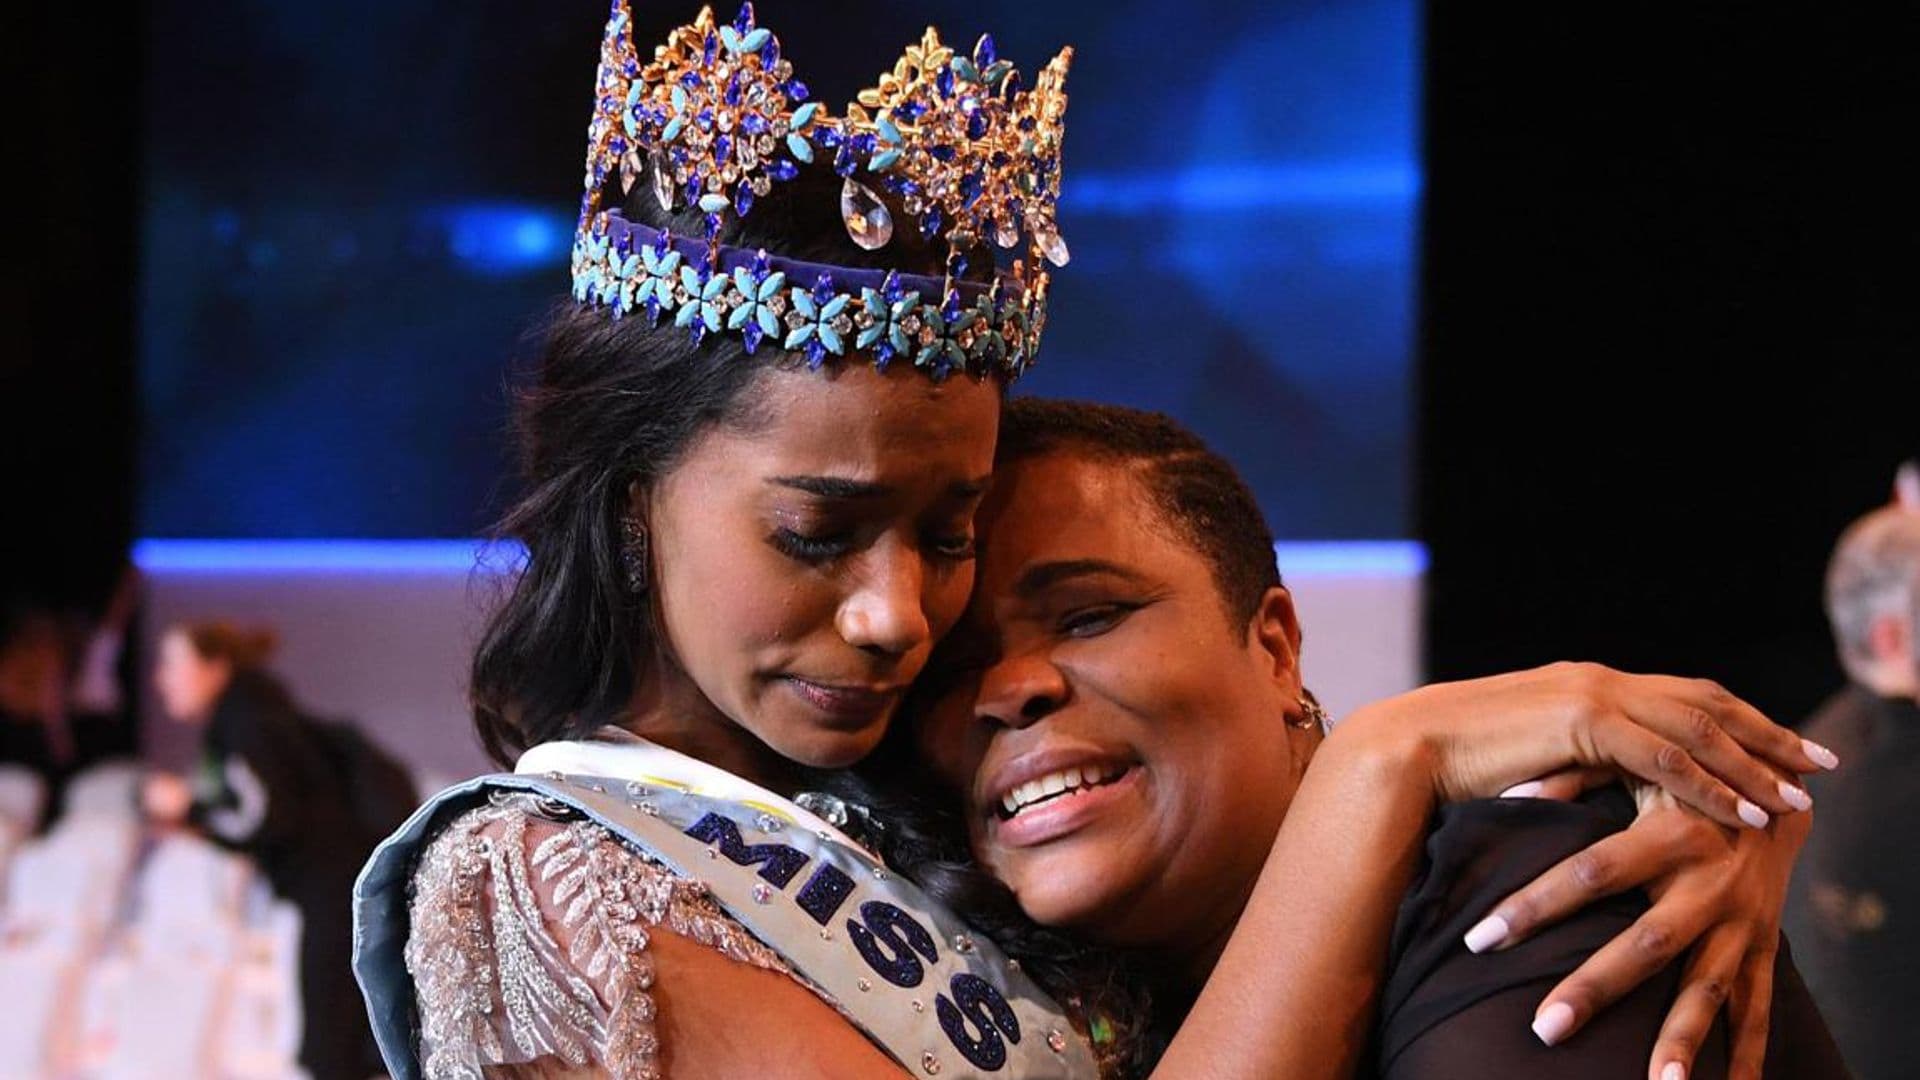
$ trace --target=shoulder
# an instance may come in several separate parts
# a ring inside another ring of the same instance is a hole
[[[1583,958],[1627,927],[1647,908],[1647,898],[1636,890],[1605,898],[1512,948],[1475,955],[1461,944],[1467,930],[1503,899],[1563,859],[1625,827],[1632,819],[1632,802],[1618,789],[1607,789],[1575,802],[1531,799],[1482,800],[1444,807],[1427,839],[1424,861],[1396,916],[1380,1018],[1379,1040],[1388,1056],[1442,1020],[1511,987],[1566,974]]]
[[[793,978],[785,962],[709,899],[703,887],[656,864],[604,828],[522,793],[501,794],[454,817],[425,845],[411,880],[406,965],[415,982],[423,1061],[428,1075],[555,1057],[575,1066],[598,1064],[614,1076],[649,1076],[676,1032],[697,1030],[704,1003],[731,990],[833,1011]]]

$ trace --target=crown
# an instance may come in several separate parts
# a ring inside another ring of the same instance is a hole
[[[738,333],[750,354],[766,342],[804,354],[812,367],[855,349],[870,351],[878,368],[903,357],[938,379],[956,370],[1016,377],[1033,361],[1044,324],[1050,265],[1065,266],[1070,254],[1055,222],[1070,47],[1051,60],[1029,87],[984,34],[968,56],[944,45],[933,27],[836,118],[814,100],[748,2],[731,23],[717,25],[710,7],[671,34],[645,63],[634,49],[628,0],[614,0],[602,45],[572,269],[575,300],[658,321],[668,316],[697,343],[710,333]],[[819,159],[841,175],[840,213],[853,242],[866,250],[885,250],[897,232],[893,212],[876,187],[890,194],[922,235],[947,245],[942,275],[925,275],[802,262],[720,243],[726,218],[748,216],[759,197]],[[697,207],[704,216],[704,237],[680,237],[628,220],[606,201],[643,184],[667,212]],[[1012,250],[987,283],[965,279],[970,252]]]

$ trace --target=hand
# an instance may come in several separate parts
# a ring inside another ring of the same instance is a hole
[[[1558,664],[1519,673],[1429,686],[1361,709],[1336,727],[1330,742],[1365,740],[1413,749],[1391,757],[1418,761],[1442,802],[1491,797],[1519,783],[1567,768],[1612,766],[1657,786],[1727,827],[1763,828],[1774,814],[1792,813],[1807,804],[1804,792],[1775,772],[1806,773],[1838,764],[1829,751],[1800,739],[1712,681],[1627,674],[1594,664]]]
[[[184,779],[174,774],[163,772],[153,772],[146,777],[142,789],[142,803],[148,817],[156,822],[166,824],[178,824],[187,818],[193,799],[192,790]]]
[[[1535,1031],[1546,1043],[1555,1044],[1691,948],[1679,990],[1658,1036],[1648,1068],[1648,1080],[1683,1080],[1723,1005],[1729,1008],[1732,1034],[1731,1078],[1759,1080],[1766,1049],[1781,912],[1793,863],[1811,827],[1811,813],[1786,814],[1764,830],[1722,828],[1675,801],[1668,793],[1642,784],[1634,786],[1640,812],[1634,824],[1561,862],[1502,902],[1466,936],[1468,947],[1476,952],[1509,947],[1603,897],[1643,886],[1655,902],[1632,926],[1594,954],[1549,993],[1536,1014]],[[1549,778],[1545,790],[1565,798],[1577,793],[1580,780]]]

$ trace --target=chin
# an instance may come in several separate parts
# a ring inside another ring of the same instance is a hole
[[[841,769],[851,767],[871,754],[883,739],[887,729],[886,721],[882,721],[869,727],[852,730],[841,730],[812,727],[807,730],[790,732],[772,747],[783,756],[803,766],[821,769]]]
[[[1097,940],[1107,940],[1128,894],[1139,890],[1126,887],[1126,873],[1110,861],[1078,853],[1022,860],[1016,871],[1004,876],[1025,915],[1042,926],[1077,931]]]

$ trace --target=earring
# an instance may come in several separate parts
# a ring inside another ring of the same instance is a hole
[[[628,591],[635,594],[644,593],[648,587],[650,553],[648,532],[637,518],[630,514],[621,517],[622,545],[621,555]]]
[[[1303,714],[1297,719],[1290,721],[1293,725],[1303,729],[1319,728],[1322,732],[1328,731],[1332,719],[1309,690],[1298,700]]]

